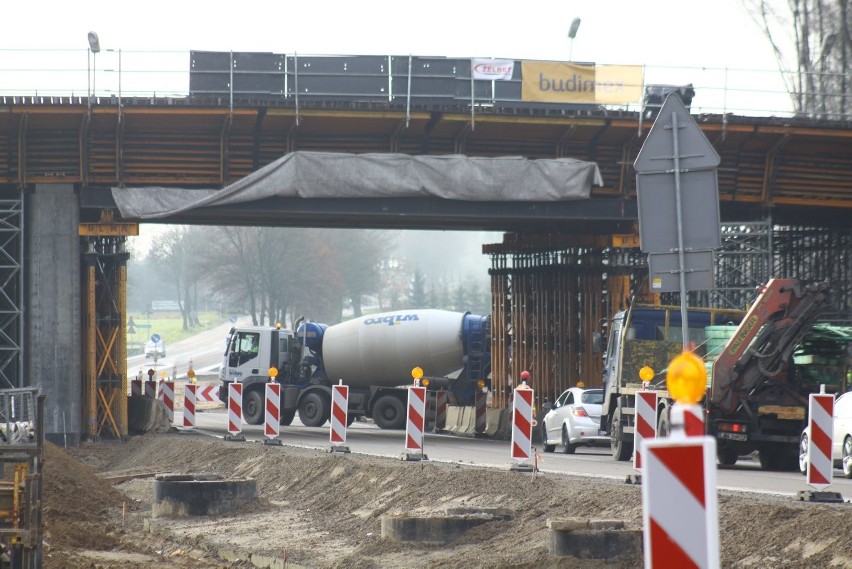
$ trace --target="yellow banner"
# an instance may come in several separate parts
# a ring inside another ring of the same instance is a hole
[[[78,236],[139,236],[139,223],[115,223],[80,223],[78,229]]]
[[[595,101],[600,104],[625,104],[641,102],[643,96],[644,70],[643,66],[615,65],[602,65],[595,68]]]
[[[567,63],[532,61],[522,61],[522,100],[528,102],[607,104],[624,104],[640,102],[642,97],[643,77],[643,66],[622,66],[612,65],[600,66],[582,65]]]

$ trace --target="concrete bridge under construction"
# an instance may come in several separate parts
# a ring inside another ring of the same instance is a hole
[[[0,248],[0,383],[4,387],[40,386],[47,397],[45,424],[48,438],[124,437],[127,433],[126,306],[126,240],[136,233],[138,220],[118,215],[111,189],[155,186],[186,189],[221,188],[294,151],[544,158],[568,157],[597,163],[604,185],[593,189],[589,199],[569,202],[512,204],[439,199],[359,199],[357,204],[321,199],[288,198],[192,211],[156,221],[171,224],[286,225],[411,229],[496,230],[505,232],[502,242],[483,247],[491,259],[493,385],[505,385],[523,369],[531,370],[541,394],[552,397],[581,379],[592,386],[600,382],[600,362],[588,340],[601,321],[633,294],[648,295],[646,260],[638,249],[635,171],[631,167],[653,121],[653,105],[629,112],[591,105],[527,104],[512,97],[479,99],[480,84],[470,79],[470,60],[453,60],[453,77],[434,70],[452,60],[419,58],[411,68],[425,91],[398,98],[367,95],[355,88],[370,73],[330,70],[341,62],[316,59],[314,76],[303,71],[302,84],[333,85],[296,96],[288,88],[279,93],[225,90],[199,89],[182,98],[144,97],[0,96]],[[803,117],[761,117],[702,113],[693,117],[722,159],[718,172],[724,248],[717,255],[717,288],[699,300],[724,308],[740,308],[750,300],[754,288],[773,275],[830,281],[837,301],[831,319],[852,322],[852,126],[850,122]],[[345,69],[359,69],[356,56]],[[288,79],[297,84],[295,65]],[[459,84],[473,88],[459,95]]]

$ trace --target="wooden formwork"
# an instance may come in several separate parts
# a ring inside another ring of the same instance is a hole
[[[492,320],[491,334],[493,407],[509,406],[512,389],[517,385],[522,371],[529,371],[537,402],[553,401],[565,389],[581,382],[588,387],[600,386],[602,381],[602,355],[593,350],[593,333],[602,331],[602,322],[623,306],[639,284],[638,269],[644,264],[634,249],[612,248],[610,237],[578,236],[523,236],[508,233],[501,244],[486,245],[482,250],[491,256]]]

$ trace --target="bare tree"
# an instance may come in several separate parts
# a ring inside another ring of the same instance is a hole
[[[849,9],[849,0],[742,0],[753,18],[760,26],[771,43],[797,114],[810,117],[845,119],[849,105],[847,90],[850,80],[848,63],[852,52],[850,33],[852,26],[852,16]]]
[[[195,252],[200,241],[197,237],[197,229],[186,226],[175,226],[163,233],[154,243],[151,254],[154,260],[167,271],[171,281],[174,285],[182,317],[182,327],[185,332],[195,325],[197,318],[197,310],[194,304],[195,298],[191,293],[199,277],[196,268],[196,256]]]

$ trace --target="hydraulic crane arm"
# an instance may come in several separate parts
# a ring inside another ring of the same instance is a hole
[[[751,392],[762,381],[779,376],[781,372],[787,369],[793,353],[805,334],[824,310],[830,306],[831,297],[827,282],[804,286],[796,279],[772,279],[767,284],[743,320],[714,363],[710,402],[727,413],[732,413],[739,404],[738,394]]]

